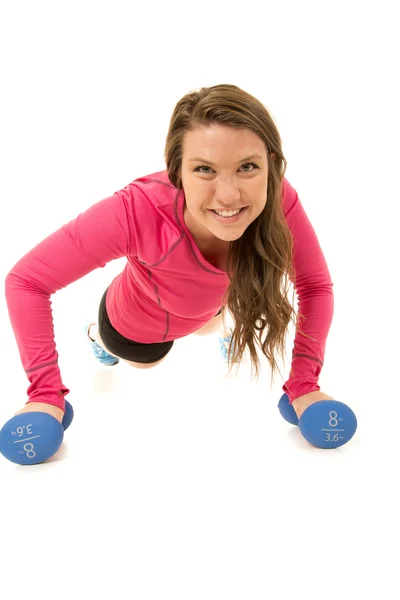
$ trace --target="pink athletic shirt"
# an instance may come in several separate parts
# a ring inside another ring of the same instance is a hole
[[[204,258],[185,224],[184,215],[185,194],[169,181],[167,171],[163,170],[137,179],[112,195],[96,203],[46,238],[19,260],[7,275],[5,282],[5,293],[11,323],[24,369],[30,383],[27,402],[42,402],[65,408],[64,398],[70,391],[62,382],[55,342],[51,304],[51,295],[94,270],[117,258],[126,257],[127,262],[123,270],[111,283],[107,296],[106,309],[113,327],[126,338],[145,343],[166,342],[188,335],[201,327],[217,313],[229,283],[227,273],[216,268]],[[334,301],[330,274],[316,235],[293,187],[284,177],[282,188],[282,199],[285,217],[294,238],[294,267],[296,275],[295,288],[299,301],[298,312],[306,317],[302,329],[315,340],[295,335],[290,376],[282,388],[291,401],[304,394],[319,389],[318,378],[323,365],[326,341],[333,315]]]

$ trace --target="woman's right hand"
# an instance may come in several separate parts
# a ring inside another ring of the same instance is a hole
[[[64,411],[60,408],[53,405],[47,403],[35,402],[30,402],[24,406],[24,408],[15,413],[13,416],[23,413],[30,412],[43,412],[48,414],[56,418],[61,424],[64,416]]]

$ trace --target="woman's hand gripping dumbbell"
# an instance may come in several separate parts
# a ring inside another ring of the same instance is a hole
[[[304,438],[311,444],[319,448],[328,449],[336,448],[345,444],[353,437],[357,428],[357,420],[353,411],[346,405],[319,391],[315,391],[295,399],[292,405],[286,393],[281,396],[278,406],[281,415],[287,422],[298,426]]]
[[[65,415],[63,410],[55,406],[43,403],[29,403],[12,417],[0,430],[0,452],[6,458],[12,462],[23,465],[31,465],[41,463],[47,460],[58,451],[62,443],[65,431],[71,424],[74,414],[71,404],[65,399]]]

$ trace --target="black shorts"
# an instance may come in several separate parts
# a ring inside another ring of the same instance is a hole
[[[122,359],[143,364],[150,364],[158,361],[165,357],[171,349],[173,345],[173,341],[157,343],[139,343],[124,337],[114,329],[110,321],[106,309],[106,302],[107,288],[102,297],[99,308],[98,319],[98,328],[100,336],[106,347],[111,353]],[[221,308],[220,310],[215,316],[221,313]]]

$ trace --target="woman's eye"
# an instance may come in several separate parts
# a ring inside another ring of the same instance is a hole
[[[250,165],[255,168],[248,170],[247,169],[243,172],[249,173],[253,171],[254,169],[258,169],[260,167],[254,163],[244,163],[244,164],[240,166],[243,166],[241,167]],[[211,167],[205,165],[201,165],[194,170],[200,172],[201,172],[200,169],[211,169]],[[204,173],[203,171],[203,174],[210,174],[208,173]]]

